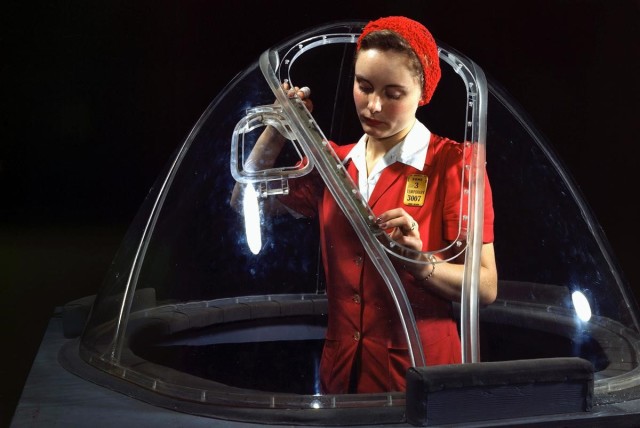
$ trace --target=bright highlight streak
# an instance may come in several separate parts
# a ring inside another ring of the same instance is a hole
[[[575,310],[578,317],[581,321],[586,322],[590,320],[592,314],[591,309],[589,303],[587,299],[583,293],[579,291],[574,291],[572,294],[572,299]]]
[[[252,184],[249,184],[245,186],[243,198],[243,211],[245,223],[245,231],[249,247],[253,254],[257,254],[261,251],[262,244],[260,224],[260,216],[258,200],[258,196]]]

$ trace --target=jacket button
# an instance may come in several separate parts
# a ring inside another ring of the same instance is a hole
[[[355,294],[352,298],[353,302],[357,304],[360,304],[361,300],[360,296],[357,294]]]
[[[359,331],[356,331],[353,335],[354,342],[355,341],[359,341],[361,337],[361,335]]]
[[[361,256],[357,256],[353,258],[355,264],[359,266],[362,265],[363,261],[363,257]]]

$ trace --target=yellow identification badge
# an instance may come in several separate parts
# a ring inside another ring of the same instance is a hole
[[[414,174],[407,177],[404,198],[404,204],[410,206],[423,206],[425,201],[425,196],[427,188],[428,178],[426,175],[418,174]]]

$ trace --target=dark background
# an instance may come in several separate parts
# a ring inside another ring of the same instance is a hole
[[[314,1],[235,1],[9,2],[0,13],[0,256],[1,424],[8,424],[50,316],[58,305],[96,292],[128,226],[157,175],[211,101],[235,75],[256,60],[263,50],[298,32],[334,20],[375,18],[386,15],[406,15],[423,22],[435,37],[474,60],[525,109],[568,168],[601,225],[632,288],[639,295],[638,254],[637,176],[640,86],[640,4],[637,0],[471,1]]]

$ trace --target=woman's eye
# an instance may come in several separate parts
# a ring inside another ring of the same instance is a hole
[[[394,92],[396,91],[387,93],[387,96],[388,98],[396,100],[401,98],[402,97],[402,93],[400,92]]]

